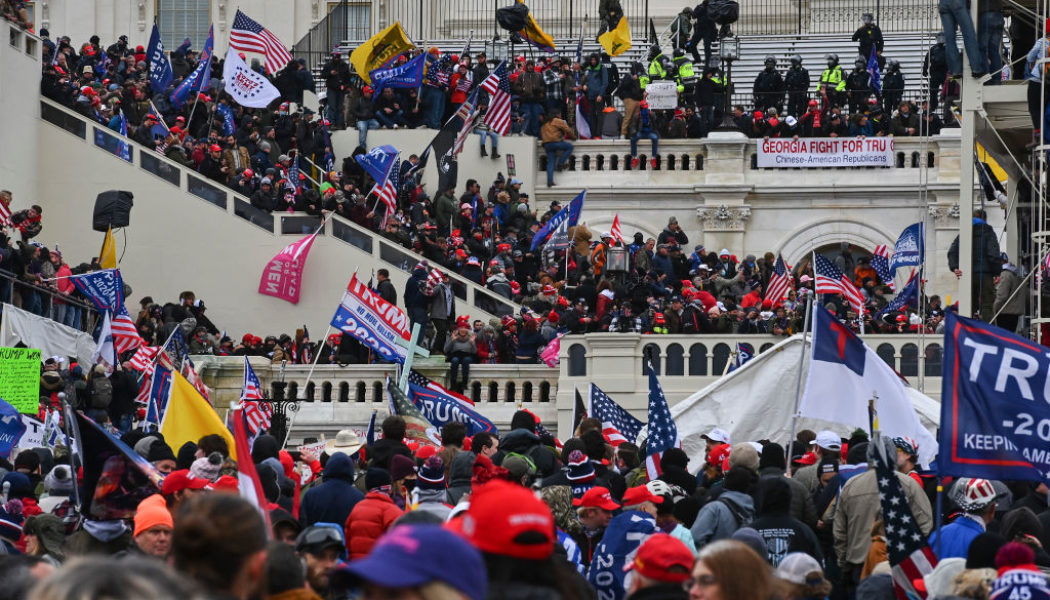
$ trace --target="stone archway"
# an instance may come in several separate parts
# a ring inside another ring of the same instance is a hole
[[[784,237],[778,249],[788,263],[794,265],[807,256],[814,250],[833,244],[847,242],[865,250],[869,255],[879,243],[892,245],[896,238],[892,233],[866,222],[855,219],[829,217],[813,221],[790,232]]]

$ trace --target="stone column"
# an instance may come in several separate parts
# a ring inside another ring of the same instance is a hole
[[[705,141],[704,185],[697,188],[701,201],[697,208],[697,219],[701,233],[701,238],[696,241],[715,251],[723,247],[737,253],[743,251],[745,227],[751,215],[751,208],[745,201],[752,188],[745,183],[750,167],[750,155],[755,146],[740,132],[714,132]]]
[[[950,247],[958,234],[959,210],[959,204],[936,203],[928,205],[928,217],[927,264],[930,270],[934,275],[927,284],[928,293],[937,293],[942,294],[942,305],[948,305],[945,295],[958,288],[959,282],[955,275],[948,267],[947,254]],[[952,295],[953,302],[957,299],[957,295]]]

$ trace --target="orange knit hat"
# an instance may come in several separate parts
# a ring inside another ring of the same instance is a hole
[[[173,528],[173,520],[171,515],[166,506],[164,497],[158,494],[155,494],[143,500],[137,508],[134,520],[134,536],[136,537],[153,527],[160,525],[164,525],[169,528]]]

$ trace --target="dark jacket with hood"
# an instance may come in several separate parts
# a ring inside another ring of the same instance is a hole
[[[557,466],[556,457],[552,451],[543,445],[538,435],[522,427],[508,432],[500,441],[500,449],[503,455],[514,453],[527,456],[532,460],[541,476],[545,477],[554,473]]]
[[[304,526],[308,527],[318,522],[345,523],[352,509],[365,496],[353,485],[354,477],[354,469],[350,456],[338,452],[328,460],[323,472],[323,483],[307,491],[303,497],[300,509],[300,519]]]
[[[792,498],[792,490],[786,479],[774,477],[760,479],[758,490],[759,506],[758,511],[759,517],[750,524],[765,540],[768,553],[768,559],[775,568],[789,552],[803,552],[812,556],[820,563],[823,557],[818,540],[812,530],[803,523],[789,514]]]
[[[472,469],[476,456],[473,452],[460,452],[455,455],[452,460],[449,472],[449,483],[448,492],[449,502],[454,505],[459,503],[463,496],[471,491]]]

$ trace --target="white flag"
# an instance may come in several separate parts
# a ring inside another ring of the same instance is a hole
[[[112,373],[115,367],[117,362],[110,319],[108,310],[106,311],[101,329],[99,335],[96,349],[92,355],[92,359],[95,364],[103,364],[108,375]]]
[[[261,108],[268,106],[271,102],[280,97],[278,90],[262,75],[250,69],[240,57],[231,46],[225,58],[223,75],[225,91],[231,95],[236,102],[246,107]]]
[[[910,437],[917,442],[920,460],[926,466],[937,453],[937,441],[922,424],[900,378],[875,352],[816,302],[813,307],[811,350],[809,371],[804,394],[799,407],[799,415],[864,429],[868,429],[868,400],[874,400],[881,432],[889,436]]]

